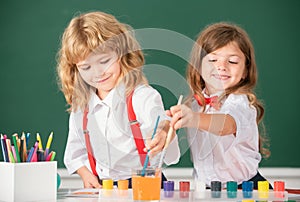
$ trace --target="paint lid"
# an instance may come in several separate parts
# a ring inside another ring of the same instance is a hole
[[[164,191],[174,191],[174,181],[164,181],[163,184]]]
[[[220,181],[211,181],[211,191],[221,191],[221,187],[222,185]]]
[[[103,179],[102,182],[102,188],[105,189],[113,189],[113,180],[111,179]]]
[[[128,190],[128,186],[129,182],[128,180],[118,180],[117,185],[118,185],[118,189],[121,190]]]
[[[253,187],[254,185],[253,181],[243,181],[242,184],[242,190],[245,191],[253,191]]]
[[[190,182],[188,181],[180,181],[179,184],[179,190],[182,191],[190,191]]]
[[[269,182],[267,181],[258,181],[258,191],[263,192],[268,192],[269,190]]]
[[[285,191],[285,182],[283,181],[274,181],[274,191]]]
[[[236,192],[237,192],[237,186],[238,188],[237,183],[236,181],[228,181],[226,185],[227,191]]]

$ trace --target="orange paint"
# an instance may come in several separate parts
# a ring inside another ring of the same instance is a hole
[[[160,200],[161,182],[161,175],[151,176],[147,176],[141,177],[143,176],[138,176],[134,175],[133,177],[132,175],[132,179],[133,199],[136,200]]]

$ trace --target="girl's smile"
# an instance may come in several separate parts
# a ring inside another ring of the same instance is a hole
[[[228,75],[214,74],[212,74],[213,77],[217,79],[225,81],[226,80],[230,79],[230,76]]]

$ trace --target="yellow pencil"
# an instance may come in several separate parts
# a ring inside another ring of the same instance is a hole
[[[53,133],[52,131],[48,138],[45,151],[45,160],[48,156],[49,152],[49,150],[53,137]]]
[[[53,133],[52,131],[48,138],[47,144],[46,145],[46,149],[49,149],[52,142],[53,137]]]
[[[39,150],[43,150],[42,141],[40,136],[39,133],[37,133],[36,138],[39,143],[38,146]]]

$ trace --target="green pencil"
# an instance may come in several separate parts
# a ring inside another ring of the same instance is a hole
[[[12,137],[14,145],[15,145],[16,157],[17,157],[16,162],[21,162],[19,150],[17,140],[18,135],[16,134],[15,133]]]
[[[53,161],[56,155],[56,153],[57,152],[53,151],[51,156],[50,161]]]

